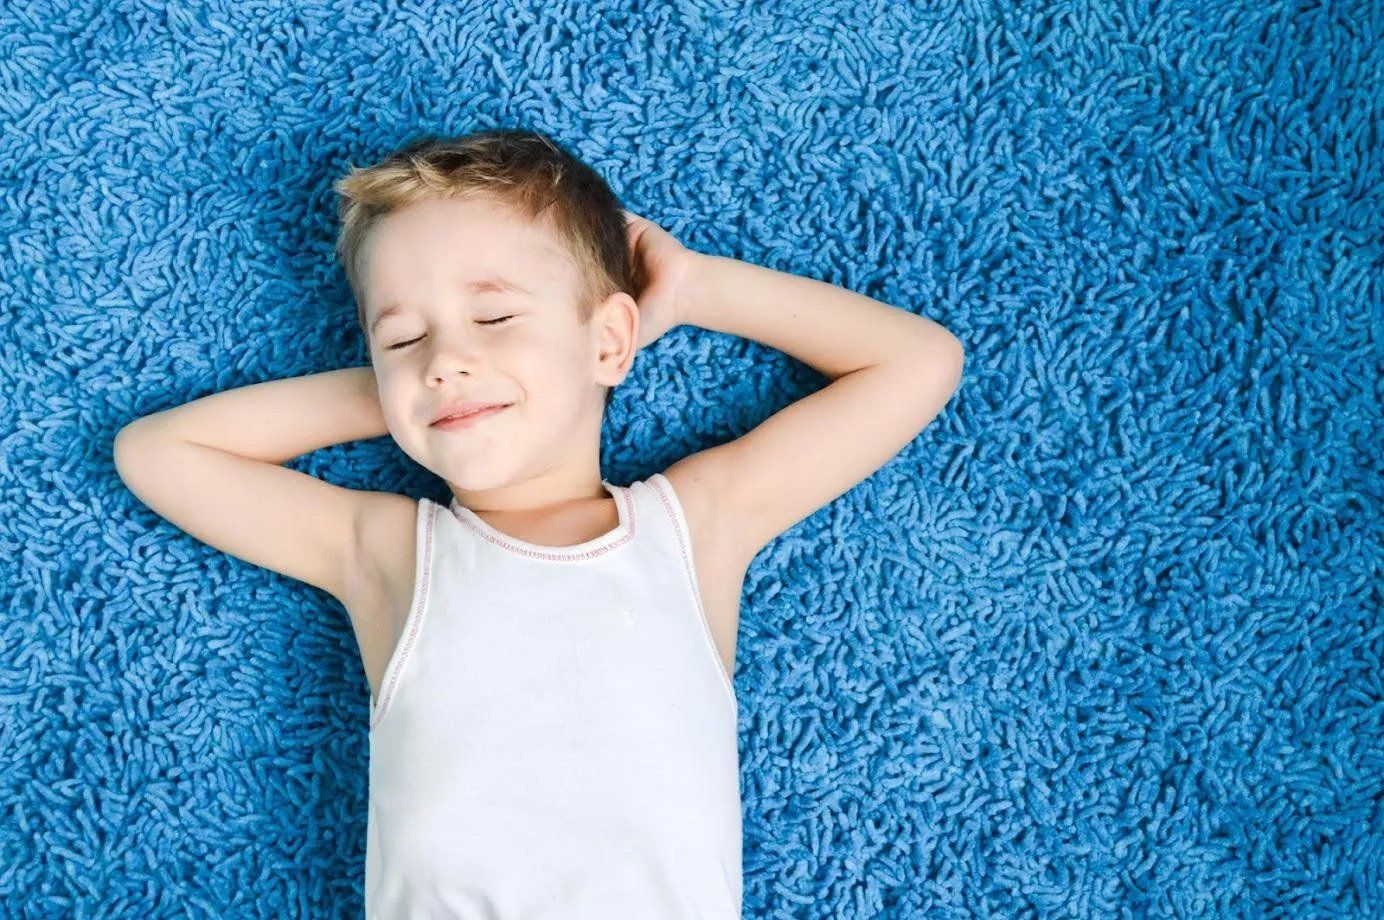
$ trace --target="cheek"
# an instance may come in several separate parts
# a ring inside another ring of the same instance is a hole
[[[587,344],[583,336],[574,330],[559,328],[546,335],[531,341],[530,346],[535,354],[540,355],[549,373],[570,372],[572,368],[582,364],[586,352]]]
[[[565,343],[544,342],[524,350],[523,355],[516,354],[515,361],[511,364],[517,384],[526,390],[526,397],[530,399],[537,397],[547,404],[555,406],[563,402],[563,394],[573,389],[583,367],[581,356]]]
[[[397,431],[413,421],[414,410],[412,395],[394,378],[386,377],[378,380],[378,393],[381,410],[385,421],[392,431]]]

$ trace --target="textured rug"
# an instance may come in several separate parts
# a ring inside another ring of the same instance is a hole
[[[1381,212],[1381,4],[1255,2],[471,4],[8,3],[0,13],[4,251],[0,280],[0,663],[0,914],[6,917],[359,917],[362,908],[368,692],[345,613],[329,596],[203,546],[143,506],[115,476],[111,439],[130,419],[234,386],[367,362],[343,275],[333,260],[335,178],[415,135],[514,125],[547,131],[599,168],[625,202],[696,248],[826,280],[943,322],[968,349],[962,388],[934,424],[876,474],[763,549],[746,578],[738,658],[747,917],[1372,917],[1384,915],[1384,620],[1381,616]],[[825,382],[808,368],[760,344],[683,326],[643,353],[609,409],[603,446],[610,481],[623,484],[744,431]],[[440,497],[445,488],[384,438],[318,451],[291,464],[340,484]]]

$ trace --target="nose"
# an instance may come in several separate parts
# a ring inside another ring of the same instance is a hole
[[[474,374],[481,360],[476,338],[460,330],[456,331],[440,331],[431,339],[430,352],[427,358],[426,375],[430,382],[442,382],[460,373]]]

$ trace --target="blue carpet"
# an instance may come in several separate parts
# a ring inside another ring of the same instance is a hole
[[[8,3],[0,13],[4,227],[0,339],[0,602],[0,902],[4,917],[359,917],[363,903],[367,688],[344,611],[327,595],[207,548],[145,508],[116,478],[110,442],[130,419],[233,386],[367,362],[343,276],[333,259],[335,178],[417,134],[516,125],[549,131],[602,171],[627,204],[696,248],[830,281],[942,321],[968,349],[962,388],[935,424],[875,475],[764,548],[746,579],[739,652],[747,917],[1367,917],[1384,915],[1384,734],[1381,485],[1381,199],[1381,3],[1152,2],[636,5],[162,4]],[[682,327],[641,355],[610,409],[603,448],[610,480],[622,484],[748,429],[825,380],[761,344]],[[341,484],[441,497],[445,488],[384,438],[322,450],[290,464]]]

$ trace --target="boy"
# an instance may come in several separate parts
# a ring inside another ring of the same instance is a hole
[[[337,597],[349,614],[371,693],[371,769],[366,881],[367,916],[517,917],[547,906],[565,916],[740,916],[742,890],[733,673],[741,587],[749,563],[764,544],[882,467],[941,411],[961,379],[962,350],[956,338],[934,322],[829,284],[687,249],[656,224],[624,211],[602,178],[550,139],[531,131],[485,131],[453,139],[423,138],[336,184],[343,200],[338,251],[355,298],[372,365],[241,387],[140,419],[121,430],[114,447],[119,474],[142,501],[192,535],[235,556],[314,585]],[[755,339],[810,364],[833,381],[730,443],[699,451],[626,488],[600,478],[599,447],[604,408],[640,349],[683,322]],[[322,446],[385,434],[449,485],[450,504],[337,487],[280,465]]]

